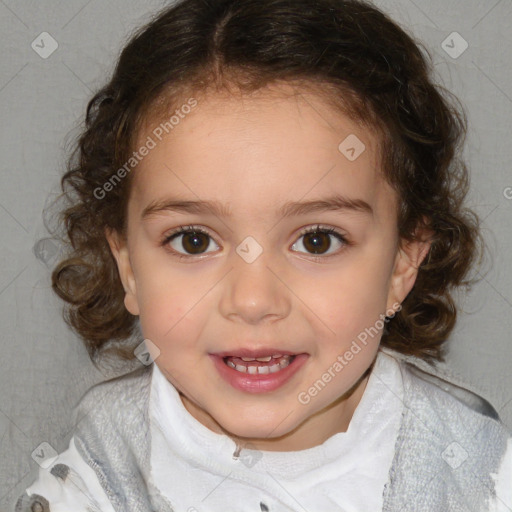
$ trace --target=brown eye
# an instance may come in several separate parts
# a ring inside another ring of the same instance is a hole
[[[189,253],[194,254],[199,254],[204,252],[208,248],[209,244],[208,236],[201,233],[191,233],[183,235],[182,244],[183,248]]]
[[[325,252],[327,252],[331,245],[330,235],[322,232],[317,232],[315,233],[309,233],[304,236],[304,247],[310,252],[314,254],[322,254]]]
[[[335,240],[334,249],[338,248],[339,249],[348,244],[347,240],[341,234],[330,228],[329,229],[317,227],[318,228],[310,228],[304,231],[301,236],[302,242],[297,241],[292,247],[292,249],[297,250],[297,245],[302,245],[307,253],[314,255],[326,255],[333,245],[333,239]]]
[[[209,235],[205,232],[196,228],[194,229],[182,229],[169,236],[164,240],[163,245],[170,246],[173,251],[185,256],[190,256],[199,255],[205,253],[213,241]]]

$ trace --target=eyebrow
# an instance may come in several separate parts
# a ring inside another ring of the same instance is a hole
[[[325,198],[303,202],[286,202],[276,213],[284,218],[318,212],[325,211],[348,211],[370,215],[374,213],[372,207],[365,201],[361,199],[348,198],[340,195],[336,195]],[[210,213],[220,217],[233,217],[232,212],[222,204],[216,201],[200,201],[178,200],[169,199],[169,200],[154,201],[145,207],[141,215],[141,220],[165,211],[174,212],[203,214]]]

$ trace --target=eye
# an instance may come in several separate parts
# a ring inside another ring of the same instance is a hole
[[[180,226],[162,240],[161,245],[170,248],[171,252],[176,253],[182,258],[197,256],[204,254],[213,242],[215,246],[214,250],[219,248],[207,231],[197,226]],[[315,226],[302,230],[300,238],[305,239],[301,242],[298,241],[292,245],[292,249],[297,251],[298,245],[302,245],[310,255],[329,255],[329,250],[333,248],[333,244],[332,240],[334,240],[334,251],[330,252],[336,252],[336,248],[340,249],[351,244],[341,233],[333,228],[327,228],[319,226]]]
[[[163,246],[171,247],[172,251],[181,254],[181,257],[196,256],[205,253],[212,241],[217,246],[206,230],[199,227],[193,226],[180,226],[180,227],[165,237],[161,244]],[[182,253],[180,249],[185,250]]]
[[[333,247],[332,240],[334,238],[334,249],[336,249],[336,244],[340,248],[350,245],[347,239],[333,228],[323,228],[319,226],[304,229],[301,233],[302,242],[299,241],[292,245],[292,250],[297,250],[296,246],[300,244],[311,254],[315,255],[322,254],[320,255],[329,254],[327,251]]]

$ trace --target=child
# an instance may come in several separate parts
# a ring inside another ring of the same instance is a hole
[[[152,357],[137,370],[93,387],[81,401],[69,449],[60,454],[18,500],[16,511],[44,510],[103,511],[467,511],[512,510],[512,435],[486,400],[430,371],[422,363],[444,362],[444,344],[456,320],[452,290],[470,282],[466,279],[480,247],[477,218],[462,205],[467,189],[467,171],[458,156],[465,129],[464,115],[449,102],[449,95],[432,83],[427,62],[413,40],[377,9],[363,2],[350,0],[180,0],[136,34],[121,55],[112,80],[91,100],[77,155],[62,183],[71,203],[63,213],[71,252],[53,271],[53,289],[69,304],[66,318],[84,340],[94,362],[109,353],[132,361],[144,345]]]

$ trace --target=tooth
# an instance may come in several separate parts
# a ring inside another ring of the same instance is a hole
[[[252,375],[259,374],[264,374],[275,373],[287,367],[290,363],[293,356],[287,355],[285,356],[278,356],[284,358],[282,360],[270,366],[266,365],[237,365],[232,361],[228,359],[226,362],[230,367],[238,371],[243,373],[247,373]],[[250,359],[250,361],[261,360],[267,362],[274,356],[266,356],[268,357],[254,359]],[[245,360],[249,358],[241,358]]]
[[[281,368],[279,364],[276,364],[269,367],[269,373],[274,373],[278,372]]]
[[[254,358],[242,357],[241,358],[242,360],[246,362],[254,361],[255,360]]]

